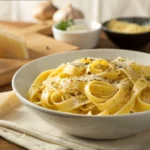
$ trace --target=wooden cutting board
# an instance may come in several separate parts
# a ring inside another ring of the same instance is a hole
[[[61,42],[63,41],[58,41],[52,38],[52,31],[51,29],[52,25],[52,21],[46,21],[46,22],[35,24],[32,25],[32,24],[27,23],[27,27],[23,28],[18,28],[14,26],[12,25],[14,24],[8,25],[9,24],[5,25],[4,23],[0,23],[0,28],[3,28],[13,33],[14,34],[18,34],[24,38],[28,49],[29,51],[30,59],[28,60],[6,59],[4,59],[0,58],[0,86],[6,85],[7,84],[11,82],[12,77],[16,71],[18,69],[25,64],[35,59],[48,55],[56,53],[64,52],[68,51],[77,50],[80,48],[78,47],[67,43]],[[23,23],[24,25],[26,24],[24,23]]]

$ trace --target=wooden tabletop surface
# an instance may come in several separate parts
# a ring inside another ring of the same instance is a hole
[[[0,150],[26,150],[26,149],[16,145],[6,140],[1,137],[0,138]],[[109,40],[108,39],[103,32],[102,32],[100,36],[100,41],[97,47],[98,48],[118,48]],[[30,26],[31,24],[32,26],[32,23],[28,23],[14,22],[4,21],[0,21],[1,24],[13,26],[21,28]],[[0,87],[0,92],[8,91],[12,89],[10,84],[2,87]],[[150,53],[150,42],[149,44],[144,47],[144,48],[139,51],[141,51],[145,52]]]

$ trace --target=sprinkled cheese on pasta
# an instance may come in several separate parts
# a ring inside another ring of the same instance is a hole
[[[86,58],[78,59],[72,62],[70,62],[61,65],[56,68],[42,72],[35,80],[31,86],[29,90],[28,95],[29,100],[39,106],[58,111],[72,113],[90,115],[116,115],[125,114],[150,110],[150,66],[146,66],[120,57],[112,60],[97,58],[88,57]]]

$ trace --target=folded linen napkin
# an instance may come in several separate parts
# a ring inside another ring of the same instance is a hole
[[[45,121],[41,119],[37,115],[33,113],[24,106],[21,103],[19,106],[14,108],[11,112],[8,113],[0,119],[0,136],[1,136],[8,140],[26,148],[30,150],[66,150],[70,149],[75,150],[149,150],[150,148],[150,129],[147,130],[131,137],[115,140],[93,140],[82,138],[81,138],[64,133],[59,130],[53,126],[51,126],[47,125]]]

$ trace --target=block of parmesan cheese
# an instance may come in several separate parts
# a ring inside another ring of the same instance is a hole
[[[26,45],[23,38],[20,36],[16,34],[16,35],[3,29],[0,29],[0,58],[16,58],[25,59],[29,58],[29,57]]]
[[[15,107],[20,104],[21,104],[21,103],[13,91],[8,91],[10,92],[6,92],[0,93],[0,119],[2,117],[9,112]]]

